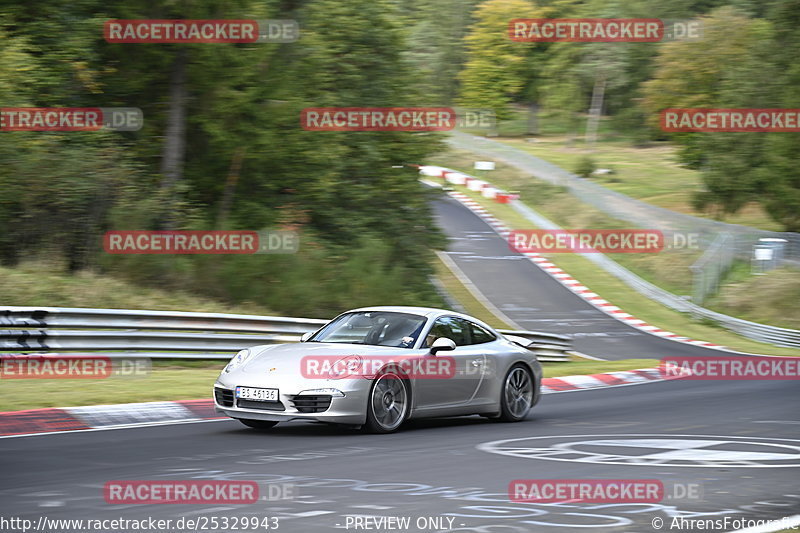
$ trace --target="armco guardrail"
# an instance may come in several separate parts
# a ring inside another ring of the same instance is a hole
[[[203,359],[228,359],[237,351],[251,346],[299,341],[303,333],[317,330],[328,321],[316,319],[208,313],[99,309],[35,307],[0,307],[0,354],[31,354],[71,352],[100,353],[112,357],[137,357]],[[537,332],[502,330],[502,334],[512,335],[524,339],[523,343],[543,361],[566,361],[571,347],[571,340],[566,336]]]
[[[527,331],[507,330],[496,330],[510,340],[518,343],[535,352],[539,361],[564,361],[568,360],[568,354],[571,350],[571,338],[565,336],[553,334]]]

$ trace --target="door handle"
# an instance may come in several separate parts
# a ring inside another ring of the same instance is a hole
[[[481,366],[483,364],[481,360],[473,360],[472,362],[472,366],[477,367]]]

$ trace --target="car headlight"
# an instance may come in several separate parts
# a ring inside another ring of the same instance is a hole
[[[329,379],[340,379],[361,377],[362,373],[362,357],[355,355],[351,355],[337,360],[331,367],[328,373]]]
[[[230,361],[223,371],[226,373],[228,373],[240,366],[253,354],[249,349],[245,349],[238,352]]]

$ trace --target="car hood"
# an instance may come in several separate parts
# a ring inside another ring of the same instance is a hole
[[[300,371],[301,360],[305,357],[315,357],[337,359],[355,355],[362,356],[387,357],[411,357],[423,355],[427,351],[403,348],[334,343],[327,343],[308,342],[304,343],[258,346],[251,348],[255,353],[238,371],[248,373],[279,375],[284,374],[297,375]]]

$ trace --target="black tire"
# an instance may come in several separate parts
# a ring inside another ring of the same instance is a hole
[[[276,421],[272,421],[252,419],[236,419],[241,423],[251,428],[263,430],[270,429],[279,423]]]
[[[500,415],[493,419],[503,422],[518,422],[525,419],[533,404],[534,392],[534,379],[529,369],[521,364],[516,364],[510,368],[503,381],[500,400],[501,408]]]
[[[408,416],[410,405],[409,387],[407,381],[391,370],[377,375],[371,386],[366,408],[366,422],[363,429],[370,433],[385,434],[394,432],[401,426]]]

